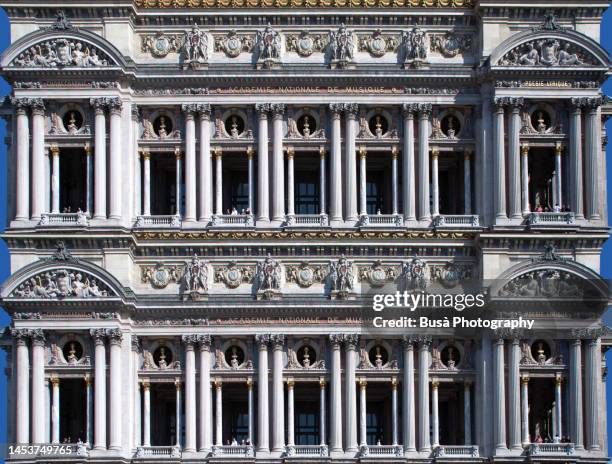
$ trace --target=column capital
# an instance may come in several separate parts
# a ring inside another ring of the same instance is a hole
[[[197,104],[196,106],[196,110],[199,114],[201,119],[210,119],[211,111],[211,105],[207,103],[203,103],[201,104]]]
[[[365,390],[367,386],[367,379],[362,377],[362,378],[359,379],[358,382],[359,385],[361,390]]]
[[[246,151],[247,159],[251,160],[252,159],[254,158],[255,152],[255,151],[252,146],[248,146]]]
[[[257,112],[260,119],[267,119],[268,115],[269,112],[270,114],[271,108],[271,104],[269,103],[258,103],[254,106]]]
[[[469,390],[473,384],[474,383],[472,379],[466,379],[464,382],[464,389]]]
[[[132,351],[136,352],[136,353],[140,352],[141,346],[139,337],[135,335],[132,335],[131,338],[131,345]]]
[[[365,159],[367,156],[367,149],[363,145],[359,147],[358,151],[360,160],[363,159]]]
[[[420,103],[417,105],[418,109],[419,115],[421,119],[429,118],[432,112],[433,108],[432,104],[430,103]]]
[[[150,382],[148,380],[144,380],[141,382],[141,386],[143,390],[144,391],[148,391],[150,388]]]
[[[108,104],[110,113],[112,115],[120,115],[123,105],[123,103],[120,98],[116,97],[112,97],[114,98],[109,98]]]
[[[218,391],[222,389],[223,382],[222,381],[220,378],[216,378],[215,380],[214,378],[213,384],[216,390]]]
[[[579,113],[587,106],[588,102],[588,98],[586,97],[573,97],[570,101],[570,105],[569,105],[572,111],[576,113]]]
[[[521,144],[521,154],[526,156],[530,153],[529,152],[530,147],[528,143],[525,142]]]
[[[212,340],[212,339],[211,335],[207,334],[199,334],[197,337],[197,341],[199,345],[201,351],[210,351]]]
[[[320,377],[319,382],[320,389],[323,390],[327,387],[326,386],[327,383],[324,377]]]
[[[292,378],[286,380],[287,388],[290,390],[294,389],[295,383],[294,379]]]
[[[418,113],[419,109],[419,105],[416,103],[404,103],[401,110],[404,118],[412,119],[416,113]]]
[[[49,380],[52,386],[55,387],[59,387],[60,383],[60,381],[59,377],[56,376],[58,375],[52,375]]]
[[[271,335],[269,334],[259,334],[255,335],[255,340],[256,342],[259,346],[259,350],[266,350],[271,340]]]
[[[428,350],[431,346],[433,341],[431,336],[422,335],[418,335],[417,337],[417,341],[419,345],[419,349],[424,350],[422,349],[426,349]]]
[[[275,350],[282,350],[285,343],[285,335],[283,334],[273,334],[271,335],[270,336],[270,342],[273,346],[274,351]]]
[[[180,147],[175,147],[174,154],[177,161],[182,159],[182,151]]]
[[[526,386],[530,383],[529,382],[530,379],[528,375],[523,375],[521,378],[521,383]]]
[[[248,390],[252,390],[254,386],[254,381],[252,377],[248,377],[246,381],[246,383]]]
[[[192,119],[193,119],[196,112],[198,112],[198,106],[199,105],[190,103],[188,104],[182,104],[181,109],[183,113],[185,113],[186,117]]]
[[[41,329],[31,329],[29,335],[31,339],[32,345],[33,346],[44,346],[45,344],[46,339],[44,331]]]
[[[88,373],[89,374],[85,374],[85,375],[83,378],[84,381],[86,386],[91,386],[93,382],[93,380],[92,376]]]
[[[286,153],[287,159],[293,159],[295,154],[295,151],[293,146],[288,146],[286,149]]]
[[[562,374],[558,373],[555,376],[555,385],[557,386],[561,386],[563,382],[563,378]]]
[[[330,334],[329,337],[329,341],[333,348],[339,348],[343,341],[343,336],[340,334]]]
[[[106,329],[102,328],[94,328],[90,329],[90,335],[94,340],[95,345],[104,345],[104,343],[106,335]]]
[[[150,160],[150,151],[147,149],[142,149],[140,152],[142,157],[144,161]]]
[[[45,108],[44,102],[43,99],[39,98],[34,98],[32,99],[31,100],[32,115],[44,116]]]
[[[106,334],[109,340],[111,346],[114,345],[121,345],[121,343],[123,339],[123,332],[118,328],[110,328],[112,329],[107,329]]]
[[[343,337],[343,342],[345,346],[345,349],[350,350],[356,350],[357,347],[359,342],[359,335],[357,334],[344,334]]]
[[[84,149],[86,156],[90,156],[93,154],[93,150],[91,145],[88,143],[86,143],[84,147]]]
[[[326,150],[324,146],[320,146],[319,149],[319,156],[321,160],[324,160],[326,157]]]
[[[596,340],[600,338],[607,333],[609,329],[602,327],[591,327],[587,328],[573,329],[572,331],[572,335],[575,339],[586,340]]]
[[[555,154],[560,155],[562,155],[564,150],[563,143],[561,142],[556,142],[555,145]]]
[[[434,146],[432,146],[431,151],[431,155],[432,159],[433,159],[437,160],[439,156],[440,152],[438,147]]]
[[[329,109],[332,114],[332,118],[335,119],[339,119],[341,114],[343,110],[343,104],[339,103],[330,103],[329,105]]]
[[[393,160],[397,160],[399,151],[398,152],[398,147],[395,145],[394,144],[391,148],[391,156]]]
[[[184,334],[181,336],[181,340],[187,350],[193,350],[194,346],[198,343],[198,335],[196,334]]]
[[[11,328],[11,336],[15,339],[18,346],[23,346],[27,344],[27,341],[29,337],[29,329],[23,329]]]
[[[270,111],[272,114],[274,119],[281,119],[286,109],[287,104],[279,103],[272,103],[274,104],[270,104]]]
[[[60,150],[57,144],[51,144],[49,148],[50,152],[53,157],[59,156],[60,152]]]
[[[464,160],[469,161],[470,161],[473,155],[473,149],[469,147],[465,149],[464,154]]]
[[[343,106],[343,111],[347,116],[348,117],[352,118],[356,117],[356,116],[359,111],[359,106],[358,104],[350,103],[344,103]]]
[[[392,377],[391,382],[391,384],[392,390],[396,390],[398,387],[399,382],[398,381],[397,377]]]
[[[213,156],[216,158],[220,158],[223,156],[223,152],[221,147],[217,146],[213,148]]]
[[[439,380],[437,379],[432,379],[431,382],[432,389],[437,390],[439,386]]]
[[[413,350],[414,348],[414,344],[419,342],[418,341],[418,337],[413,335],[404,335],[402,338],[402,344],[405,350]]]
[[[596,97],[590,97],[586,99],[586,104],[585,106],[588,112],[591,113],[597,112],[599,108],[603,105],[603,98],[600,96]]]
[[[182,382],[181,381],[179,378],[175,378],[174,384],[177,392],[180,392]]]
[[[513,344],[516,343],[517,345],[524,336],[524,332],[521,330],[515,329],[501,328],[494,331],[494,337],[497,341],[501,340],[502,342],[505,340],[511,340]]]
[[[31,98],[25,98],[21,97],[17,98],[13,97],[10,99],[10,103],[16,108],[18,114],[24,114],[30,108],[37,105],[42,104],[44,108],[43,99]]]

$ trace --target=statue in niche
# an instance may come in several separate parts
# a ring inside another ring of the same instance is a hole
[[[184,59],[184,65],[187,67],[191,66],[191,67],[196,68],[206,63],[208,59],[208,38],[204,31],[201,30],[196,22],[190,31],[185,32],[185,38],[183,47]]]

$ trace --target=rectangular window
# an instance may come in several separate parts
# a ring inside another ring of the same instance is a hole
[[[311,410],[317,407],[313,406],[310,411],[301,411],[297,413],[296,422],[296,435],[295,437],[297,445],[318,445],[320,440],[319,433],[319,420],[318,413]]]
[[[295,206],[296,214],[307,214],[314,215],[319,214],[319,187],[318,180],[310,179],[311,176],[302,175],[299,182],[296,183],[295,190],[296,195],[295,202]]]

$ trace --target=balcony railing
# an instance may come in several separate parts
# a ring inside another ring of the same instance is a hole
[[[178,215],[142,215],[137,217],[135,225],[136,228],[179,228],[181,225],[181,217]]]
[[[403,457],[403,447],[399,445],[364,445],[360,447],[359,453],[360,457]]]
[[[177,446],[142,446],[137,448],[135,458],[142,459],[152,458],[157,459],[161,458],[178,459],[181,457],[181,449]]]
[[[74,227],[76,226],[81,227],[90,225],[86,213],[82,212],[77,212],[73,213],[43,213],[38,226],[59,227]]]
[[[575,216],[573,212],[535,212],[530,214],[527,220],[528,225],[558,225],[575,224]]]
[[[433,454],[435,458],[466,458],[466,459],[479,457],[479,450],[478,446],[439,446],[434,449]]]
[[[328,457],[329,453],[327,445],[296,445],[292,446],[287,446],[285,449],[285,457],[294,457],[298,458],[309,457]]]
[[[480,219],[478,215],[440,215],[433,218],[434,227],[443,228],[441,227],[456,228],[463,228],[480,227]]]
[[[285,227],[329,227],[329,222],[327,214],[298,214],[296,215],[287,215],[285,221]]]
[[[225,446],[213,446],[212,449],[212,453],[211,453],[213,457],[228,457],[233,458],[240,457],[244,457],[246,458],[255,456],[255,453],[253,445],[229,445]]]
[[[534,443],[529,445],[529,454],[533,456],[548,455],[573,455],[575,452],[575,445],[572,443]]]
[[[213,216],[212,221],[212,227],[250,227],[254,226],[254,218],[252,214],[231,214],[227,215],[217,215]]]
[[[360,216],[359,225],[362,227],[398,227],[403,226],[403,219],[401,215],[387,214],[377,214],[373,215],[364,215]]]

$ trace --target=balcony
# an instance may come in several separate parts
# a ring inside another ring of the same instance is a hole
[[[479,452],[478,446],[439,446],[434,449],[433,454],[434,459],[471,459],[480,457]]]
[[[89,221],[86,213],[80,211],[73,213],[42,213],[40,221],[38,225],[44,227],[85,227],[89,225]]]
[[[533,212],[535,213],[530,213],[527,219],[527,224],[530,226],[556,226],[575,225],[575,216],[573,212]]]
[[[285,456],[289,458],[321,457],[329,457],[328,445],[295,445],[293,446],[287,446],[285,450]]]
[[[359,454],[360,457],[365,457],[374,458],[403,457],[404,454],[402,445],[364,445],[360,447]]]
[[[230,214],[228,215],[214,215],[212,219],[212,227],[254,227],[254,218],[252,214]]]
[[[434,217],[433,224],[435,228],[446,228],[450,229],[463,228],[476,228],[480,227],[480,217],[477,215],[441,215]]]
[[[399,227],[403,226],[403,217],[398,214],[376,214],[374,215],[363,215],[360,217],[359,224],[360,227]]]
[[[221,457],[232,458],[252,458],[255,456],[254,445],[228,445],[226,446],[213,446],[211,456],[217,458]]]
[[[533,443],[529,445],[528,452],[530,456],[570,456],[575,454],[575,445],[572,443]]]
[[[181,449],[177,446],[142,446],[138,447],[136,453],[134,457],[136,459],[154,460],[161,459],[181,459]]]
[[[138,216],[134,226],[136,228],[181,228],[181,217],[178,215],[142,215]]]
[[[312,227],[329,227],[329,222],[327,214],[298,214],[296,215],[287,215],[285,221],[285,227],[309,228]]]

